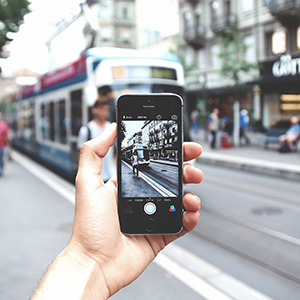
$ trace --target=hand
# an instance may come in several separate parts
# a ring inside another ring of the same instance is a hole
[[[112,178],[105,185],[101,177],[102,159],[108,151],[109,147],[113,145],[116,137],[116,124],[112,124],[109,128],[102,133],[99,137],[84,144],[80,153],[79,168],[76,180],[76,201],[73,234],[67,249],[69,253],[83,264],[88,264],[95,261],[105,280],[109,297],[138,277],[155,257],[167,244],[184,235],[196,226],[199,218],[200,201],[198,197],[191,193],[184,194],[183,203],[186,210],[183,219],[183,230],[177,235],[162,235],[126,236],[120,232],[117,209],[117,182],[116,177]],[[204,174],[192,165],[186,164],[183,169],[184,183],[200,183]],[[201,146],[195,143],[184,143],[183,148],[185,162],[198,157],[202,151]]]

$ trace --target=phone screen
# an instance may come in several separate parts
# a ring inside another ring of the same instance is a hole
[[[119,98],[117,107],[118,131],[118,199],[119,217],[122,232],[130,234],[169,234],[179,232],[182,227],[182,101],[179,96],[172,94],[149,94],[139,95],[124,95]]]

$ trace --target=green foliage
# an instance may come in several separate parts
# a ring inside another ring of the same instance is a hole
[[[120,127],[120,141],[121,145],[126,136],[127,131],[125,123],[122,121],[121,120]]]
[[[225,34],[219,36],[219,40],[223,47],[223,50],[219,53],[219,57],[221,60],[221,66],[220,73],[222,77],[229,78],[233,80],[235,85],[238,86],[241,84],[241,74],[250,72],[250,71],[259,69],[259,65],[255,63],[248,62],[245,58],[245,54],[248,47],[244,42],[244,35],[239,31],[238,26],[238,22],[236,18],[231,21],[230,26],[226,28]]]
[[[170,52],[176,55],[180,61],[183,67],[185,77],[188,77],[191,72],[195,70],[197,70],[197,64],[196,60],[195,60],[190,63],[188,63],[186,58],[187,56],[185,51],[186,47],[186,43],[184,41],[181,36],[178,35],[174,37],[175,50],[174,48],[170,50]]]
[[[0,0],[0,56],[1,58],[2,48],[6,42],[11,40],[7,36],[7,32],[18,32],[19,26],[23,23],[24,17],[28,12],[30,12],[29,8],[30,2],[27,0]]]

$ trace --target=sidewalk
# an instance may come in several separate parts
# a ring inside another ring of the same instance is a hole
[[[284,178],[296,180],[300,180],[300,151],[282,154],[278,152],[278,145],[274,144],[269,146],[269,150],[264,148],[264,135],[257,133],[251,132],[247,135],[251,138],[251,143],[249,146],[245,145],[224,149],[219,146],[214,150],[211,149],[209,143],[205,138],[205,134],[204,130],[200,130],[198,134],[191,133],[192,140],[199,143],[203,146],[203,153],[197,161],[201,163],[211,164],[221,166],[247,171]]]

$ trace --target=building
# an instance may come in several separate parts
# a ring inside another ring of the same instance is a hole
[[[136,31],[136,21],[135,0],[88,0],[81,4],[81,9],[79,13],[68,16],[64,19],[52,24],[53,30],[53,34],[47,43],[49,55],[49,72],[78,58],[81,52],[92,47],[109,47],[132,48],[136,48],[137,44]]]
[[[215,107],[219,107],[223,116],[232,114],[233,103],[236,99],[233,84],[230,80],[221,77],[219,70],[221,61],[218,55],[222,48],[218,37],[224,34],[232,19],[236,17],[238,21],[238,27],[245,37],[244,42],[248,47],[244,57],[250,62],[259,63],[261,67],[259,71],[243,76],[243,82],[248,84],[248,88],[239,87],[239,101],[241,106],[249,110],[252,123],[261,121],[263,126],[267,128],[282,120],[287,120],[293,115],[300,115],[300,87],[297,83],[300,75],[299,55],[300,45],[300,1],[280,0],[215,0],[211,1],[191,0],[180,0],[180,31],[186,42],[186,58],[191,62],[196,62],[195,69],[187,79],[187,92],[190,104],[189,111],[193,109],[197,103],[202,105],[203,113],[207,114]]]
[[[151,157],[155,159],[170,159],[176,161],[178,160],[178,125],[175,121],[171,121],[154,120],[147,122],[143,125],[142,130],[142,135],[143,143],[148,145]]]

